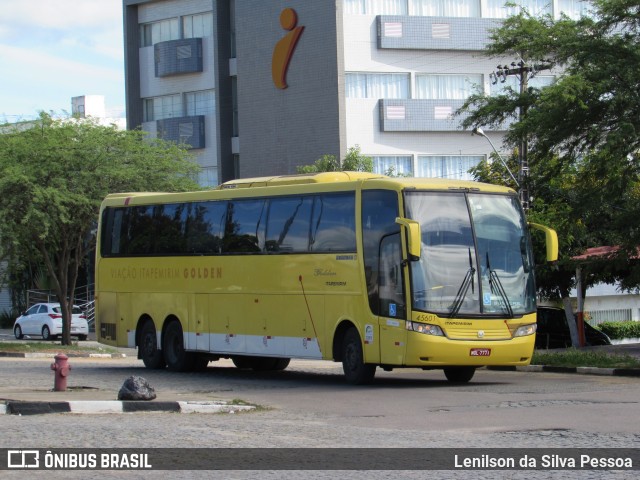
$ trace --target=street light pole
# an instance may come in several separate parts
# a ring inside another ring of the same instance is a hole
[[[509,168],[505,161],[496,148],[493,143],[490,139],[483,131],[480,127],[475,127],[472,131],[472,135],[478,135],[484,137],[488,141],[492,148],[495,153],[513,180],[518,188],[520,190],[520,184]]]

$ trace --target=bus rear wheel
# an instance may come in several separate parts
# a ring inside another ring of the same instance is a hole
[[[468,383],[473,377],[475,373],[475,367],[450,367],[448,368],[444,368],[444,373],[448,381],[454,383]]]
[[[198,372],[201,372],[206,370],[208,365],[210,361],[210,359],[207,355],[203,354],[196,354],[194,358],[194,364],[193,369]]]
[[[153,369],[163,369],[166,365],[162,351],[158,349],[156,330],[152,321],[149,320],[144,324],[140,338],[139,349],[139,358],[141,358],[146,368]]]
[[[243,369],[248,369],[252,367],[252,364],[251,357],[243,356],[235,356],[231,358],[231,359],[236,368]]]
[[[342,345],[342,361],[344,374],[348,383],[354,385],[361,385],[371,383],[375,375],[376,365],[369,364],[365,364],[361,340],[357,330],[352,327],[345,334]]]
[[[171,321],[164,332],[163,341],[163,350],[168,369],[172,371],[183,372],[194,370],[194,362],[195,358],[193,353],[187,352],[184,348],[184,341],[182,327],[178,321]]]

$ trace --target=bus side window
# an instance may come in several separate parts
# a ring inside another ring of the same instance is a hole
[[[103,211],[101,241],[101,250],[100,254],[105,257],[110,256],[117,256],[121,254],[121,241],[122,235],[123,217],[126,212],[124,208],[118,208],[108,207]]]
[[[238,200],[230,202],[227,213],[227,220],[225,228],[224,247],[224,253],[257,253],[261,252],[264,241],[264,234],[266,217],[265,213],[266,199],[251,199],[249,200]]]
[[[355,197],[353,193],[340,194],[323,194],[315,198],[311,227],[310,251],[317,252],[356,252],[355,227]]]
[[[313,197],[308,196],[304,197],[292,197],[274,198],[269,201],[269,213],[267,225],[265,248],[267,252],[276,253],[307,253],[309,245],[309,234],[311,218],[311,209],[313,202]]]
[[[126,244],[122,245],[122,253],[129,255],[151,255],[155,250],[155,230],[153,222],[153,206],[134,206],[128,208],[127,230],[125,234]]]
[[[181,203],[179,204],[172,204],[156,205],[153,210],[153,232],[154,236],[153,251],[149,253],[160,255],[173,255],[186,253],[186,222],[187,204]]]
[[[218,254],[222,253],[222,246],[227,207],[227,201],[208,201],[206,202],[196,202],[190,205],[190,209],[187,224],[187,249],[188,253],[205,255]]]

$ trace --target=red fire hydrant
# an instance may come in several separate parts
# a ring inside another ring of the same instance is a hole
[[[69,374],[71,367],[68,363],[68,358],[64,353],[60,353],[55,356],[55,363],[51,363],[51,368],[54,372],[54,391],[66,391],[67,387],[67,378]]]

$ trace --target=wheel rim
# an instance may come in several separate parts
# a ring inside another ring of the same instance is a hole
[[[14,333],[15,337],[19,338],[22,337],[22,334],[20,326],[16,326],[14,330]]]
[[[353,343],[349,343],[346,347],[344,356],[346,363],[347,369],[352,372],[356,370],[357,368],[358,355],[357,348]]]
[[[150,357],[155,353],[156,349],[155,333],[149,332],[144,336],[143,343],[143,355]]]
[[[44,326],[42,330],[42,336],[44,340],[49,339],[50,335],[50,332],[48,327],[46,326]]]
[[[182,344],[180,336],[175,333],[177,332],[172,332],[172,334],[168,340],[168,353],[171,358],[171,362],[175,362],[179,359],[182,352]]]

